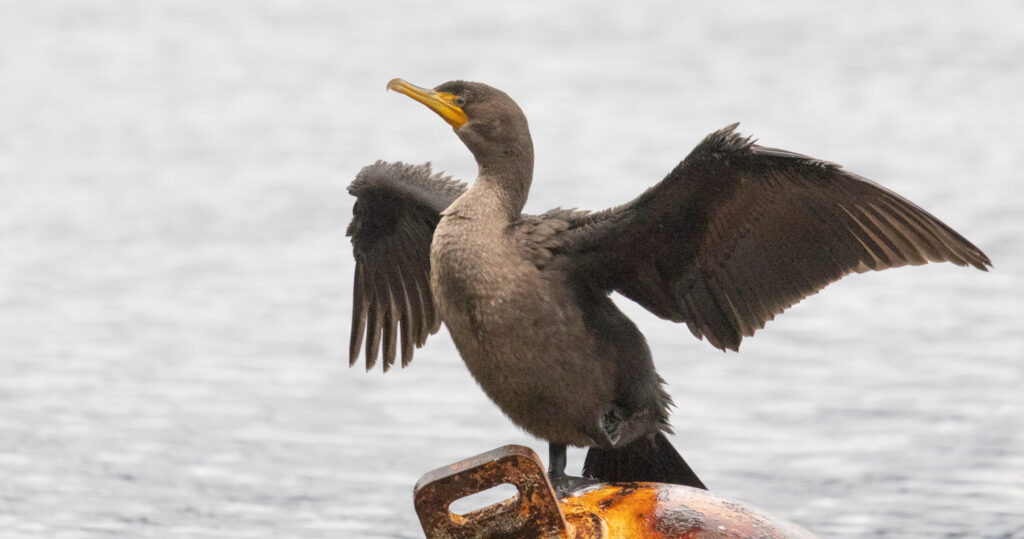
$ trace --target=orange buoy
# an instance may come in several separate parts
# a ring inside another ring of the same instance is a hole
[[[414,503],[426,536],[432,539],[493,538],[625,539],[648,538],[810,538],[816,536],[798,525],[770,515],[760,509],[701,490],[679,485],[656,483],[601,483],[584,487],[558,499],[540,460],[532,450],[524,446],[508,445],[427,473],[418,481],[414,491]],[[506,483],[511,484],[518,491],[511,498],[461,515],[449,510],[452,502]]]

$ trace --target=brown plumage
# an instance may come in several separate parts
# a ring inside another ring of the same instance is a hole
[[[533,148],[525,116],[507,94],[483,84],[455,80],[428,91],[395,79],[388,86],[423,103],[445,119],[476,158],[481,174],[470,187],[417,166],[379,162],[362,170],[349,189],[357,201],[349,231],[357,260],[350,362],[356,363],[365,334],[366,367],[371,369],[380,354],[386,371],[401,351],[403,367],[411,361],[413,351],[444,322],[472,374],[491,399],[521,428],[552,443],[552,476],[562,476],[565,444],[591,447],[584,474],[606,480],[655,480],[704,486],[664,439],[671,400],[665,393],[642,334],[612,303],[608,294],[618,292],[663,318],[687,324],[694,335],[721,349],[737,350],[741,342],[791,305],[849,273],[944,261],[985,270],[991,263],[984,253],[935,217],[904,198],[837,165],[787,151],[759,146],[735,132],[735,124],[709,135],[659,183],[623,206],[593,213],[558,209],[539,216],[521,215],[532,179]]]

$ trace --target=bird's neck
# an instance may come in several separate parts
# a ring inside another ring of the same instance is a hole
[[[485,160],[478,160],[479,172],[475,185],[479,185],[480,189],[496,199],[498,206],[510,223],[518,220],[527,199],[532,180],[534,162],[532,144],[525,147],[505,151],[495,155],[491,155]]]

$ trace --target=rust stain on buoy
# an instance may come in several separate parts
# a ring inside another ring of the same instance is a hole
[[[769,539],[816,537],[805,529],[745,504],[717,496],[706,491],[683,486],[657,483],[603,483],[576,490],[560,500],[556,497],[541,461],[531,449],[522,446],[508,445],[430,472],[418,481],[414,491],[414,503],[425,533],[431,539],[494,538],[629,539],[636,538],[740,538],[755,537]],[[452,512],[448,507],[456,500],[504,483],[515,485],[518,493],[511,498],[462,515]]]
[[[577,491],[561,501],[561,510],[569,523],[583,522],[586,529],[591,529],[592,516],[596,515],[604,523],[603,530],[596,535],[576,534],[575,538],[599,537],[603,539],[650,538],[699,538],[710,537],[733,538],[778,538],[815,537],[811,533],[796,525],[769,515],[752,507],[714,495],[706,491],[683,486],[657,483],[619,483],[598,485]]]
[[[563,517],[543,466],[533,451],[526,447],[512,445],[499,448],[430,472],[419,480],[414,490],[414,504],[424,530],[428,537],[438,539],[481,537],[509,538],[530,537],[568,537]],[[512,498],[460,516],[448,508],[456,500],[505,483],[516,486],[517,494]]]

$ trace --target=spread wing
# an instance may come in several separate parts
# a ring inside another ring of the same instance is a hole
[[[414,349],[423,345],[429,335],[438,331],[441,323],[429,287],[430,270],[429,251],[433,234],[441,214],[465,189],[465,184],[431,172],[429,164],[417,166],[379,161],[361,170],[347,190],[357,198],[347,233],[351,238],[356,264],[354,282],[352,324],[350,346],[350,366],[356,362],[366,335],[365,359],[367,371],[373,368],[383,344],[383,367],[386,372],[395,361],[400,331],[402,367],[411,362]]]
[[[705,337],[717,348],[737,350],[743,337],[749,336],[794,303],[850,273],[943,261],[984,270],[992,264],[983,252],[934,216],[897,194],[832,164],[783,150],[761,147],[734,132],[735,124],[710,135],[661,182],[628,204],[598,213],[569,215],[569,226],[553,248],[570,270],[604,291],[618,291],[663,318],[686,323],[696,337]]]

